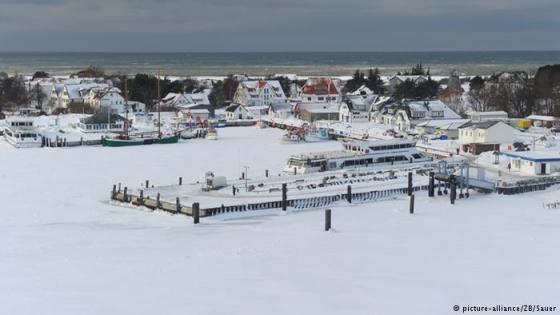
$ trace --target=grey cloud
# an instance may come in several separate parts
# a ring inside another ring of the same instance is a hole
[[[473,0],[469,1],[423,0],[203,0],[112,0],[87,1],[83,0],[0,0],[0,50],[9,51],[25,50],[78,51],[267,51],[305,50],[326,51],[355,50],[401,50],[556,49],[560,49],[560,44],[549,39],[560,30],[560,20],[556,18],[560,10],[560,2],[555,0]]]

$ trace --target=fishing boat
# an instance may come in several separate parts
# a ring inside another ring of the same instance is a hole
[[[215,128],[211,127],[209,127],[206,134],[205,139],[210,140],[217,140],[218,136],[217,131]]]
[[[124,132],[115,136],[109,136],[103,137],[102,142],[102,146],[114,147],[133,146],[155,144],[170,144],[177,143],[181,135],[177,132],[170,135],[163,135],[161,131],[161,113],[160,106],[161,102],[160,83],[159,75],[158,74],[157,87],[157,91],[159,99],[158,106],[158,119],[157,121],[158,129],[156,134],[152,133],[129,134],[129,124],[128,113],[129,109],[128,104],[128,97],[127,80],[125,77],[125,117]]]

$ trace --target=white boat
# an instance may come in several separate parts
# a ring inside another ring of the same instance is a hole
[[[312,129],[307,129],[305,130],[304,139],[305,142],[317,142],[326,141],[330,140],[329,131],[328,129],[324,128],[314,128]]]
[[[297,155],[290,157],[285,166],[284,171],[292,174],[302,174],[351,168],[383,166],[389,167],[396,164],[415,163],[422,163],[429,162],[433,160],[417,150],[415,141],[401,140],[386,140],[372,141],[351,140],[347,141],[342,141],[345,150]]]
[[[12,145],[17,148],[35,148],[42,147],[42,138],[34,126],[33,120],[28,118],[19,117],[17,118],[13,118],[6,120],[7,125],[4,130],[4,137],[8,143]]]
[[[283,143],[299,143],[304,141],[304,137],[300,133],[291,131],[283,135],[282,140]]]
[[[180,135],[182,139],[192,139],[197,137],[196,133],[191,130],[185,130],[181,131]]]
[[[210,140],[217,140],[218,136],[217,132],[215,128],[209,128],[207,131],[205,138],[205,139]]]

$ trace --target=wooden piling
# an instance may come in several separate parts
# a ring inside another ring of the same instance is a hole
[[[199,207],[199,203],[197,202],[192,204],[192,209],[193,223],[195,224],[199,224],[200,216]]]
[[[145,183],[145,188],[149,188],[149,180],[146,180]]]
[[[143,190],[140,190],[140,194],[139,199],[138,201],[139,205],[144,205],[144,195]]]
[[[157,193],[156,202],[156,208],[161,208],[161,204],[160,197],[161,197],[159,192]]]
[[[352,203],[352,189],[351,185],[348,185],[347,188],[347,201],[348,203]]]
[[[179,197],[176,197],[176,212],[179,213],[181,212],[181,208],[180,199]]]
[[[285,183],[283,184],[282,185],[282,210],[285,211],[287,210],[287,184]]]
[[[410,214],[414,214],[415,200],[415,195],[413,194],[409,196],[410,201],[409,210]]]
[[[127,189],[126,185],[124,188],[124,202],[128,202]]]
[[[430,197],[434,197],[434,191],[435,187],[434,180],[435,174],[434,172],[430,172],[429,174],[429,178],[428,195]]]
[[[408,196],[411,196],[413,192],[413,176],[412,172],[408,172]]]
[[[450,191],[450,200],[451,204],[455,204],[456,194],[456,186],[455,177],[454,175],[450,175],[449,179]]]
[[[329,231],[331,228],[331,216],[332,212],[331,209],[326,209],[325,212],[325,231]]]
[[[121,183],[118,183],[118,193],[122,192],[121,191]]]
[[[267,168],[265,171],[265,177],[268,178],[269,176],[269,171]]]
[[[181,186],[183,181],[182,177],[179,177],[179,186]]]
[[[116,186],[114,183],[112,190],[111,196],[111,200],[115,200],[117,194],[116,190]]]

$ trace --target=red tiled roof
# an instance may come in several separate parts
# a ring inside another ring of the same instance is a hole
[[[320,78],[318,79],[308,80],[303,88],[303,93],[310,95],[326,95],[339,94],[338,90],[335,83],[329,78]]]

